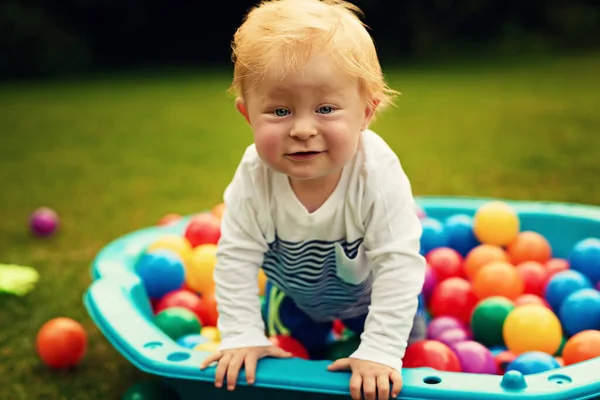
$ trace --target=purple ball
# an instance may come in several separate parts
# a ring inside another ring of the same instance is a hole
[[[42,207],[35,210],[32,214],[30,218],[30,228],[33,233],[38,236],[48,236],[55,232],[58,226],[58,217],[57,213],[53,210],[46,207]]]
[[[437,278],[436,278],[434,270],[428,265],[426,267],[425,278],[422,290],[422,292],[426,300],[428,300],[432,294],[435,287],[437,283]]]
[[[442,332],[437,336],[437,340],[445,344],[449,347],[456,343],[462,342],[470,339],[465,329],[457,328],[450,328],[452,329],[447,329]]]
[[[440,334],[449,329],[461,329],[465,330],[465,325],[461,321],[454,317],[448,316],[440,316],[432,319],[429,323],[427,329],[427,337],[433,340],[437,340]]]
[[[458,357],[463,373],[487,374],[496,374],[497,369],[494,357],[491,351],[483,345],[475,341],[468,340],[452,344],[450,347]]]

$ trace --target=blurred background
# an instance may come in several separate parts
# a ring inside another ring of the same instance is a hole
[[[155,224],[168,213],[186,215],[211,208],[222,201],[222,194],[246,146],[252,142],[251,134],[226,93],[231,78],[230,39],[252,1],[203,2],[140,0],[67,0],[56,2],[37,0],[2,0],[0,8],[0,263],[32,266],[41,276],[35,288],[25,296],[0,295],[0,399],[117,399],[142,375],[109,345],[88,318],[81,299],[90,282],[90,264],[100,249],[118,236]],[[395,105],[372,126],[396,150],[411,180],[415,195],[458,195],[523,200],[573,202],[600,205],[600,112],[600,4],[595,0],[533,0],[529,1],[455,0],[356,0],[364,12],[391,87],[402,92]],[[36,334],[44,322],[61,315],[81,321],[89,336],[89,347],[81,364],[73,370],[51,371],[36,355]],[[42,238],[31,234],[29,218],[40,206],[56,210],[60,225],[53,235]]]

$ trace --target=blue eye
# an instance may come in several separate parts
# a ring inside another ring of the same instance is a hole
[[[324,114],[328,114],[332,112],[333,112],[333,107],[329,106],[323,106],[318,109],[320,111],[318,112]]]
[[[281,108],[279,108],[274,110],[275,115],[282,117],[288,115],[288,110]]]

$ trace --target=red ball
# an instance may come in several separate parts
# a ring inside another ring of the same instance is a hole
[[[570,265],[568,261],[568,260],[560,258],[553,258],[549,260],[545,263],[548,273],[548,279],[549,279],[555,274],[562,271],[570,269]]]
[[[544,306],[550,309],[551,309],[551,307],[547,301],[543,298],[537,295],[533,294],[523,294],[515,299],[514,302],[515,307],[527,304],[536,304]]]
[[[48,321],[39,329],[36,339],[36,348],[39,356],[44,363],[53,368],[61,369],[76,366],[83,357],[87,349],[87,333],[80,323],[72,319],[64,317],[60,317]]]
[[[464,278],[452,277],[438,284],[434,290],[429,303],[430,310],[433,317],[446,316],[451,316],[456,318],[466,324],[470,323],[471,315],[479,300],[473,291],[472,284]]]
[[[306,359],[310,359],[308,352],[303,345],[291,336],[281,335],[274,335],[269,338],[272,343],[276,346],[282,349],[291,353],[295,357]]]
[[[497,372],[495,372],[499,375],[504,375],[504,372],[505,374],[507,366],[518,356],[513,353],[509,351],[503,351],[499,353],[494,357],[497,368]]]
[[[179,289],[170,292],[163,296],[156,304],[155,309],[155,313],[159,313],[165,309],[173,307],[181,307],[192,311],[200,320],[203,312],[202,305],[202,301],[199,295],[191,291],[183,289]]]
[[[548,272],[545,266],[535,261],[526,261],[516,266],[517,271],[524,283],[525,287],[523,293],[528,294],[534,294],[539,296],[543,296],[548,278]]]
[[[217,244],[220,238],[221,233],[220,228],[220,219],[214,215],[209,213],[202,213],[204,214],[199,214],[191,218],[185,230],[184,237],[189,241],[190,245],[194,248],[203,244]]]
[[[335,335],[341,336],[344,331],[345,327],[342,321],[338,319],[335,319],[333,323],[333,331]]]
[[[412,368],[429,367],[439,371],[456,372],[462,372],[459,360],[456,354],[445,344],[436,340],[420,340],[408,346],[403,361],[403,368]]]
[[[463,258],[456,250],[446,247],[441,247],[431,250],[425,257],[427,262],[435,273],[438,283],[452,277],[464,277]]]
[[[202,326],[209,326],[216,327],[218,322],[218,311],[217,304],[214,292],[207,292],[202,294],[200,298],[201,300],[199,307],[198,313]]]

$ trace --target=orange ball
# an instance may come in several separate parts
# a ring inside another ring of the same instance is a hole
[[[496,296],[502,296],[512,300],[523,294],[525,286],[522,279],[514,266],[507,262],[503,261],[494,261],[482,267],[478,272],[473,279],[473,292],[481,299]]]
[[[487,244],[481,244],[472,249],[465,258],[464,263],[464,268],[466,276],[472,280],[481,267],[494,261],[504,261],[508,262],[509,258],[505,250],[498,246]]]
[[[584,330],[574,335],[566,341],[562,352],[562,356],[565,366],[585,361],[593,358],[600,357],[600,331],[596,330]]]
[[[179,214],[175,213],[169,213],[161,217],[157,223],[158,226],[166,226],[176,222],[180,220],[183,217]]]
[[[226,207],[225,204],[226,203],[220,203],[216,205],[211,209],[211,214],[215,216],[220,219],[221,219]]]
[[[42,326],[38,332],[36,339],[36,347],[38,354],[42,361],[50,367],[59,369],[72,367],[78,364],[85,354],[87,347],[87,333],[80,323],[72,319],[64,317],[58,317],[47,322]]]
[[[217,327],[218,317],[218,311],[216,299],[214,291],[210,291],[201,294],[201,301],[198,313],[203,327],[209,326],[213,327]]]
[[[552,256],[552,249],[546,238],[537,232],[529,231],[523,231],[518,234],[516,239],[507,246],[507,252],[513,264],[519,264],[528,261],[535,261],[542,264],[547,262]]]

